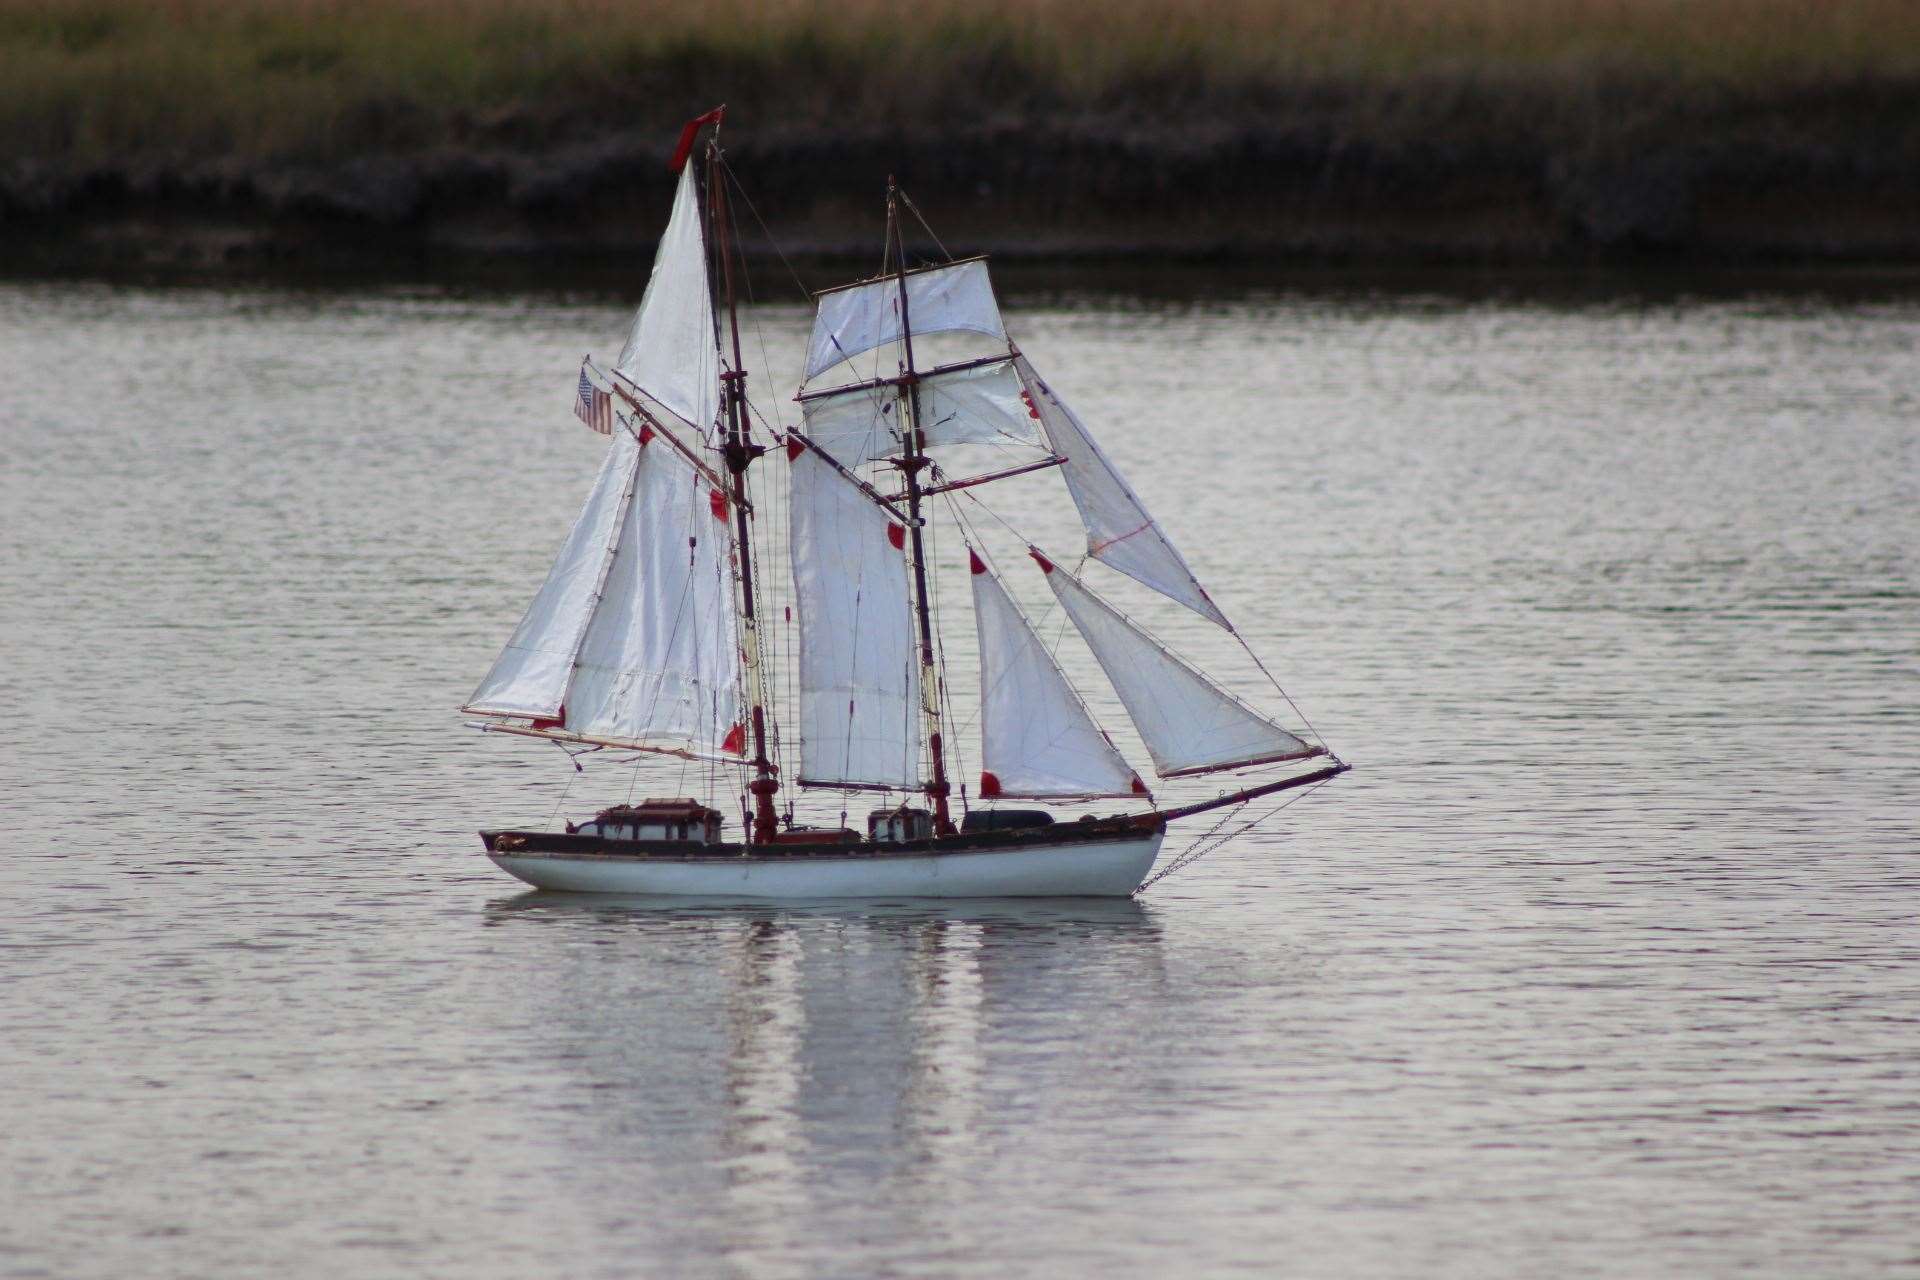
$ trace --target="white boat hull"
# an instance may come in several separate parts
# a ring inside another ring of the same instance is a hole
[[[1100,838],[975,852],[865,854],[843,858],[759,856],[683,859],[489,851],[488,856],[501,869],[536,888],[575,892],[734,898],[795,899],[840,898],[1126,897],[1140,885],[1157,857],[1165,832],[1161,829]]]

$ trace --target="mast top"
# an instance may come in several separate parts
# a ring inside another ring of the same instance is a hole
[[[722,104],[684,124],[670,163],[670,171],[677,173],[682,172],[690,155],[699,130],[704,126],[710,124],[714,126],[716,139],[727,108]]]

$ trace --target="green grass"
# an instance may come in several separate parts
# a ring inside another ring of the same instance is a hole
[[[1920,4],[1912,0],[1206,0],[1184,5],[1122,0],[1096,5],[1055,0],[927,0],[911,6],[868,0],[636,0],[0,0],[0,149],[10,159],[337,157],[481,141],[548,148],[615,130],[670,131],[684,116],[724,98],[752,128],[870,127],[1029,119],[1041,112],[1154,113],[1319,84],[1387,93],[1438,80],[1576,91],[1597,79],[1651,80],[1742,92],[1920,76]]]

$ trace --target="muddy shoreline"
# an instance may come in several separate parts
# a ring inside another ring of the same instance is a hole
[[[1742,97],[1629,85],[1527,94],[1457,87],[1428,99],[1314,92],[1129,119],[1097,114],[949,128],[741,128],[729,133],[729,157],[754,208],[742,214],[745,251],[760,257],[867,259],[877,243],[882,187],[896,173],[948,250],[1047,261],[1275,262],[1309,264],[1774,264],[1920,261],[1920,82],[1880,81]],[[645,260],[671,189],[663,129],[578,137],[578,126],[551,120],[539,129],[341,159],[144,156],[84,165],[15,157],[0,164],[0,270],[16,273],[146,267],[244,271],[356,269],[492,259]]]

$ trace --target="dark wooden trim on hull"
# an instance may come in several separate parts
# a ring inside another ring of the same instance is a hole
[[[1304,775],[1249,788],[1210,800],[1161,811],[1156,815],[1165,822],[1232,805],[1240,804],[1255,798],[1328,780],[1350,770],[1352,766],[1343,761]]]
[[[601,858],[618,861],[729,862],[747,861],[777,863],[828,860],[863,860],[1023,851],[1039,846],[1066,845],[1135,838],[1164,830],[1165,822],[1161,814],[1150,812],[1027,828],[969,833],[896,843],[760,844],[619,840],[549,831],[480,831],[487,852],[512,856]]]

